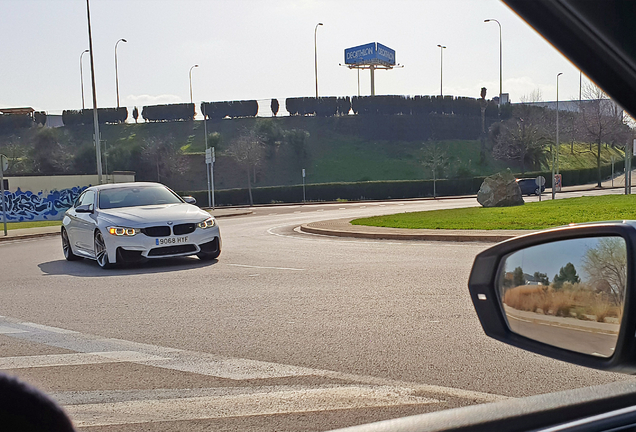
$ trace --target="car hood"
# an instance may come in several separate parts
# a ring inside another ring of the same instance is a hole
[[[149,226],[171,222],[175,224],[182,223],[199,223],[211,215],[192,204],[179,204],[154,205],[135,207],[129,207],[103,210],[99,210],[99,214],[98,218],[107,223],[116,224],[135,225],[132,227],[140,227]]]

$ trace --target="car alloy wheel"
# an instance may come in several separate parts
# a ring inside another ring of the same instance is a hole
[[[70,261],[74,261],[79,259],[82,257],[79,257],[73,253],[67,231],[63,228],[62,228],[61,232],[62,246],[64,255],[66,260]]]
[[[95,234],[94,245],[95,258],[98,264],[101,268],[106,269],[111,268],[112,266],[108,259],[108,255],[104,239],[101,232],[97,231]]]

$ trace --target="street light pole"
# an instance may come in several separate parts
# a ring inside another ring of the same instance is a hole
[[[193,68],[198,68],[198,64],[195,64],[190,68],[189,73],[190,92],[191,105],[193,103],[192,88],[192,77],[191,73]]]
[[[318,87],[317,68],[317,30],[318,26],[322,26],[324,24],[322,23],[317,23],[315,27],[314,38],[315,58],[315,90],[316,98],[318,98]]]
[[[557,91],[556,118],[556,151],[558,155],[559,149],[559,120],[558,97],[558,88],[559,76],[563,74],[558,72],[557,77]],[[555,189],[555,155],[553,150],[552,153],[552,198],[554,201],[556,192]],[[557,155],[557,165],[558,163],[558,157]],[[558,173],[558,167],[557,170]]]
[[[85,108],[84,90],[83,77],[83,67],[82,58],[85,53],[89,52],[88,48],[81,53],[80,58],[80,70],[81,88],[82,106],[82,110],[86,109]]]
[[[437,45],[440,49],[440,96],[444,97],[443,96],[443,49],[446,49],[446,46],[443,46],[439,44]]]
[[[496,22],[499,27],[500,57],[500,90],[499,94],[498,113],[499,117],[501,117],[501,113],[502,91],[502,29],[501,25],[499,21],[495,19],[487,19],[483,21],[486,22]]]
[[[115,45],[115,65],[116,81],[116,85],[117,105],[118,110],[120,105],[119,102],[119,93],[118,76],[117,55],[117,47],[120,42],[128,43],[127,42],[127,40],[122,38],[117,41]]]
[[[96,91],[94,67],[94,59],[92,41],[92,37],[90,15],[89,0],[86,0],[89,43],[89,50],[91,69],[92,92],[93,106],[94,136],[96,151],[96,160],[97,166],[98,184],[102,184],[102,170],[101,151],[99,127]]]

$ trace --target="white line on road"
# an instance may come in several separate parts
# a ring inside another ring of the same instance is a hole
[[[164,421],[206,419],[295,413],[376,407],[440,403],[436,399],[414,396],[408,390],[394,388],[359,386],[342,386],[344,387],[272,391],[246,394],[152,400],[135,400],[123,402],[92,404],[66,405],[65,408],[77,427],[158,422]]]
[[[306,269],[292,268],[280,267],[260,266],[251,265],[233,264],[226,264],[229,266],[241,267],[248,268],[269,269],[281,270],[300,271],[306,271]]]

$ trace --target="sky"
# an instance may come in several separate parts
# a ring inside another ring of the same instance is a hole
[[[497,19],[502,25],[503,66],[503,93],[509,93],[512,103],[538,89],[546,101],[556,99],[556,75],[562,72],[559,82],[559,100],[579,99],[579,70],[504,4],[493,0],[158,0],[90,0],[97,103],[99,108],[116,106],[115,45],[120,38],[128,40],[118,44],[117,53],[120,105],[128,107],[170,103],[190,103],[190,68],[197,63],[192,72],[193,102],[256,99],[277,98],[283,107],[285,97],[315,96],[314,34],[317,23],[324,23],[316,30],[319,96],[353,96],[358,94],[358,73],[338,64],[344,63],[344,49],[376,41],[395,50],[397,62],[405,67],[375,72],[376,95],[439,95],[441,75],[444,95],[479,97],[481,87],[487,87],[489,99],[499,93],[499,28],[495,22],[484,23],[484,19]],[[0,108],[28,106],[52,114],[60,114],[63,109],[81,109],[80,54],[89,47],[86,0],[0,0],[0,26],[4,35],[0,50]],[[84,91],[86,108],[92,107],[89,54],[83,56]],[[360,71],[360,95],[370,95],[370,71]],[[444,45],[442,65],[438,44]]]

